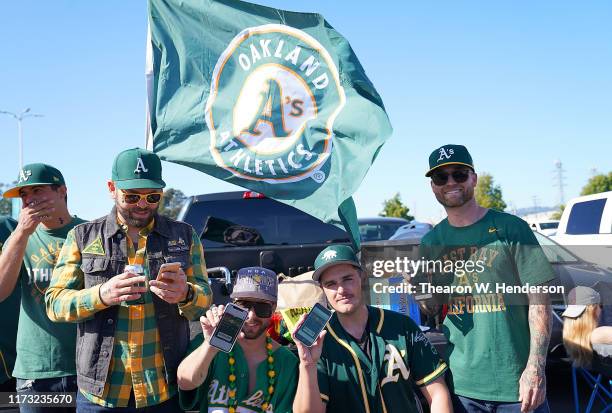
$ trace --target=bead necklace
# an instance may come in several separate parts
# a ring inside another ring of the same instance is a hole
[[[275,378],[273,350],[272,340],[270,336],[266,333],[266,345],[268,369],[268,382],[267,395],[265,396],[265,400],[261,407],[264,411],[268,408],[270,400],[274,391]],[[228,403],[229,409],[229,413],[235,413],[238,402],[236,399],[236,385],[235,364],[236,362],[233,351],[230,351],[228,361],[230,373],[228,377],[229,383],[229,390],[228,394],[229,398]]]

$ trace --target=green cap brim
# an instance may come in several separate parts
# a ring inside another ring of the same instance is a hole
[[[132,179],[130,180],[114,181],[115,187],[119,189],[125,189],[123,190],[132,189],[163,189],[166,185],[163,180],[137,179]]]
[[[64,185],[63,183],[57,183],[40,182],[36,183],[30,183],[16,186],[4,192],[3,195],[4,198],[18,198],[20,197],[19,192],[21,188],[35,186]]]
[[[466,163],[458,162],[449,162],[441,164],[440,164],[429,170],[425,175],[427,177],[429,177],[432,173],[435,170],[441,167],[448,165],[461,165],[469,167],[473,172],[474,170],[474,169],[472,165]]]
[[[352,260],[339,260],[335,261],[332,261],[323,265],[313,272],[312,277],[313,280],[318,282],[321,275],[325,270],[333,266],[341,264],[349,264],[355,267],[355,268],[362,269],[361,265],[358,263]]]

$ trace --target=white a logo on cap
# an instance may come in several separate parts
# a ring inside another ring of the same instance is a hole
[[[19,182],[22,182],[27,181],[32,174],[31,170],[27,170],[23,169],[20,171],[19,178]]]
[[[443,147],[439,149],[440,156],[437,161],[438,162],[442,161],[444,159],[442,158],[450,159],[451,155],[454,154],[454,150],[453,149],[449,149],[447,153],[446,149]]]
[[[137,158],[137,165],[135,171],[134,169],[134,173],[148,172],[148,170],[145,166],[142,159],[140,158],[141,157]]]

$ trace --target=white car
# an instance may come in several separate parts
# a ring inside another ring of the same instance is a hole
[[[399,227],[393,235],[388,240],[397,240],[418,239],[422,238],[426,233],[430,231],[433,227],[431,224],[427,223],[418,222],[414,220],[409,223],[409,224]]]
[[[612,268],[612,191],[575,198],[568,202],[563,213],[555,236],[551,237],[554,241],[564,246],[585,260],[596,263],[604,267]]]

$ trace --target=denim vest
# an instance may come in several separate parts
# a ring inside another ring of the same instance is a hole
[[[107,378],[113,351],[114,338],[118,315],[118,306],[115,305],[96,313],[92,318],[78,323],[76,353],[77,386],[84,391],[99,397],[102,395]],[[76,242],[80,251],[100,237],[104,250],[104,255],[82,253],[81,268],[84,274],[84,288],[89,288],[105,282],[114,276],[122,273],[127,262],[127,251],[126,236],[117,223],[116,208],[108,216],[76,226],[74,230]],[[190,264],[190,250],[192,242],[192,226],[156,214],[154,227],[147,238],[146,247],[148,266],[151,277],[155,277],[165,257],[172,257],[172,261],[180,261],[185,270]],[[166,380],[168,384],[176,384],[176,372],[180,362],[186,354],[189,341],[189,333],[188,320],[180,315],[177,304],[168,304],[152,293],[156,321],[163,353]]]

